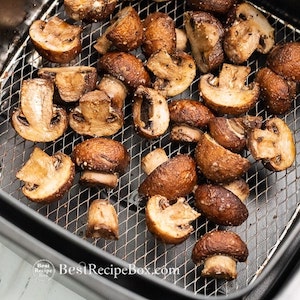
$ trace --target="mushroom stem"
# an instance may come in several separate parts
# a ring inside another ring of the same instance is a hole
[[[142,170],[148,175],[155,169],[160,165],[168,160],[168,156],[167,156],[165,151],[161,148],[157,148],[149,153],[144,157],[142,158],[141,167],[142,165]]]
[[[93,171],[87,171],[87,170],[83,172],[81,176],[80,181],[82,184],[86,184],[92,186],[101,186],[109,188],[114,188],[117,186],[118,182],[118,175],[116,174],[105,173]]]

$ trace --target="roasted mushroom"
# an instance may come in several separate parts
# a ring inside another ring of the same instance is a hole
[[[97,22],[102,21],[106,18],[111,14],[112,14],[119,0],[64,0],[64,7],[67,14],[73,19],[77,21],[82,20],[89,22]]]
[[[220,21],[208,12],[200,11],[188,11],[184,13],[184,25],[186,30],[187,36],[191,46],[192,54],[196,62],[197,66],[202,73],[210,72],[216,69],[223,63],[224,59],[224,54],[222,45],[223,41],[224,31],[223,27]]]
[[[115,77],[124,83],[128,88],[135,90],[138,86],[142,85],[146,86],[150,86],[150,77],[144,66],[142,61],[131,53],[116,51],[114,52],[109,52],[105,54],[99,59],[98,63],[98,67],[100,71],[107,73]]]
[[[234,280],[237,276],[237,268],[236,270],[237,261],[242,262],[246,262],[248,255],[248,250],[247,246],[235,232],[215,230],[205,234],[198,240],[193,249],[192,256],[193,262],[198,265],[204,263],[204,267],[201,273],[202,276],[206,277],[221,278],[227,280]]]
[[[165,96],[168,97],[176,96],[184,91],[190,86],[194,79],[196,74],[196,65],[194,60],[192,56],[187,53],[183,51],[176,51],[172,54],[170,54],[165,50],[163,49],[151,55],[146,64],[147,68],[155,75],[155,81],[152,86]]]
[[[97,78],[97,72],[96,68],[92,67],[82,66],[72,66],[68,67],[44,68],[38,69],[38,76],[45,79],[52,80],[54,83],[57,89],[61,99],[66,102],[75,102],[79,100],[84,94],[93,90],[96,88]]]
[[[25,139],[35,142],[48,142],[56,140],[64,134],[68,126],[67,114],[65,110],[53,104],[54,87],[52,82],[48,80],[39,78],[32,79],[23,80],[20,93],[20,107],[12,113],[12,124],[17,133]]]
[[[131,51],[137,48],[141,45],[143,36],[143,26],[138,14],[136,10],[131,6],[127,6],[121,10],[115,15],[111,21],[111,24],[105,31],[98,39],[94,47],[100,54],[104,54],[113,46],[121,51]]]
[[[217,117],[210,120],[208,126],[210,135],[221,145],[227,149],[234,152],[240,152],[246,148],[247,140],[247,132],[253,128],[260,128],[262,124],[262,117],[256,116],[247,115],[245,116],[233,118]]]
[[[164,162],[156,167],[146,178],[140,185],[138,190],[139,194],[145,197],[151,197],[156,195],[160,195],[165,197],[169,200],[174,200],[180,197],[184,197],[190,193],[193,189],[197,181],[196,166],[195,162],[191,156],[183,154],[179,154]]]
[[[69,24],[56,16],[54,16],[47,21],[37,20],[33,22],[29,29],[29,34],[32,42],[35,48],[40,55],[44,58],[52,62],[57,63],[63,64],[68,63],[72,60],[75,59],[82,49],[81,41],[81,37],[80,37],[82,29],[78,26]]]
[[[79,166],[83,171],[80,180],[82,184],[102,186],[110,188],[117,187],[119,175],[124,173],[129,163],[130,157],[126,148],[119,142],[111,139],[98,137],[86,140],[75,146],[72,154],[72,158],[78,167]]]
[[[252,54],[256,50],[261,53],[265,54],[270,51],[274,44],[274,28],[269,23],[266,17],[257,9],[249,3],[243,2],[235,7],[234,20],[232,24],[227,28],[224,39],[224,50],[228,58],[235,64],[239,64],[245,62]]]
[[[274,171],[281,171],[286,169],[290,167],[293,163],[295,159],[296,155],[296,148],[292,132],[286,123],[279,118],[275,117],[266,121],[264,130],[262,129],[254,128],[250,133],[248,137],[248,147],[253,157],[257,160],[262,160],[266,167]]]
[[[156,195],[151,197],[148,201],[146,205],[145,213],[146,223],[148,228],[150,232],[154,234],[157,238],[165,243],[172,244],[178,244],[182,242],[188,238],[190,234],[194,229],[190,223],[198,218],[201,215],[193,209],[187,202],[184,197],[177,198],[175,203],[171,204],[166,197],[160,195]]]
[[[117,240],[119,237],[119,230],[118,217],[115,209],[113,205],[106,199],[95,199],[91,204],[88,211],[88,218],[86,232],[86,237],[98,238],[102,238],[112,240]]]
[[[258,99],[260,90],[258,82],[253,82],[247,85],[245,82],[250,72],[250,67],[244,66],[238,66],[224,63],[220,72],[219,77],[216,77],[212,74],[206,74],[201,76],[199,84],[199,88],[200,94],[207,106],[220,114],[227,114],[238,115],[246,112],[252,108],[256,103]]]
[[[140,86],[136,89],[134,95],[134,99],[132,109],[133,118],[135,130],[142,136],[151,139],[156,138],[160,136],[165,133],[168,128],[170,119],[169,116],[169,111],[167,102],[164,96],[163,96],[157,91],[151,88]]]
[[[32,201],[49,203],[61,199],[71,186],[75,175],[75,167],[70,157],[63,153],[59,152],[56,153],[52,156],[50,156],[38,147],[35,147],[29,158],[22,168],[17,172],[16,177],[25,183],[22,189],[23,194]]]
[[[249,215],[248,210],[245,204],[232,192],[224,187],[220,185],[205,184],[201,184],[196,188],[195,193],[195,205],[204,216],[210,221],[214,222],[215,224],[227,226],[238,226],[245,222]]]
[[[198,166],[200,170],[206,178],[214,182],[220,183],[225,182],[229,182],[241,177],[250,168],[250,164],[249,160],[243,157],[239,154],[233,152],[225,148],[216,142],[208,133],[204,133],[197,144],[195,151],[195,159]]]
[[[278,115],[286,113],[290,110],[292,106],[292,102],[296,96],[297,85],[295,81],[286,80],[285,78],[277,74],[270,69],[266,67],[259,70],[256,74],[256,78],[255,79],[258,83],[260,87],[260,96],[264,101],[266,108],[269,112],[273,114]]]
[[[173,19],[167,14],[162,12],[153,12],[148,15],[143,22],[144,32],[142,47],[142,49],[146,56],[149,57],[154,53],[160,50],[164,49],[166,52],[171,54],[175,52],[176,48],[176,36],[175,23]]]
[[[197,11],[206,11],[219,15],[223,15],[229,12],[230,10],[237,1],[238,0],[187,0],[187,4],[192,10]]]
[[[276,45],[269,53],[267,59],[267,66],[279,75],[283,76],[286,79],[292,81],[300,82],[300,42],[287,42],[289,43],[280,44]]]

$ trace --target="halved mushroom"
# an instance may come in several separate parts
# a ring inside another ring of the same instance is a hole
[[[208,133],[204,133],[197,144],[195,151],[195,159],[198,166],[200,170],[206,178],[214,182],[222,183],[223,182],[229,182],[241,177],[250,168],[250,164],[249,160],[243,157],[239,154],[231,151],[225,148],[216,142]]]
[[[219,225],[230,226],[238,226],[245,222],[249,215],[248,210],[246,206],[234,193],[227,189],[223,186],[219,185],[205,184],[201,184],[196,188],[195,193],[195,205],[204,216],[209,220]]]
[[[245,2],[235,6],[234,21],[226,31],[224,39],[224,50],[227,56],[233,63],[238,64],[245,62],[252,54],[256,50],[261,53],[265,54],[270,51],[274,44],[274,29],[263,14],[251,4]]]
[[[173,19],[166,13],[160,12],[153,12],[148,15],[143,22],[144,32],[142,47],[142,49],[146,56],[149,57],[154,53],[160,50],[164,49],[168,53],[172,54],[176,49],[176,38],[175,23]]]
[[[129,163],[130,157],[126,148],[120,142],[106,138],[99,137],[86,140],[83,142],[75,146],[72,155],[74,162],[83,170],[80,181],[84,184],[91,185],[96,185],[112,188],[117,187],[119,175],[124,173]]]
[[[100,58],[98,62],[98,69],[115,77],[124,83],[128,87],[135,90],[139,85],[149,86],[151,82],[150,77],[144,66],[142,61],[131,53],[117,51],[115,52],[109,52],[105,54]]]
[[[223,41],[224,31],[223,27],[220,21],[208,12],[200,11],[188,11],[184,13],[184,25],[186,30],[187,36],[191,46],[192,54],[196,62],[197,66],[202,73],[206,73],[216,69],[223,63],[224,59],[224,54],[222,45]]]
[[[52,62],[57,63],[64,64],[69,62],[74,59],[82,51],[81,39],[80,35],[82,30],[79,26],[69,24],[56,16],[54,16],[47,21],[37,20],[33,22],[29,29],[29,34],[32,42],[35,48],[40,55],[44,58]]]
[[[65,110],[53,104],[54,87],[52,82],[48,80],[39,78],[32,79],[24,80],[21,87],[20,96],[20,107],[12,113],[12,124],[17,133],[25,139],[35,142],[48,142],[56,140],[64,134],[68,126],[67,114]]]
[[[289,42],[277,45],[272,49],[268,55],[267,60],[267,66],[277,74],[282,76],[286,79],[292,81],[300,82],[300,42]]]
[[[71,128],[79,134],[90,136],[98,137],[103,136],[110,136],[114,134],[120,130],[123,125],[123,107],[120,107],[113,102],[104,91],[100,90],[96,90],[85,94],[79,101],[79,106],[72,110],[70,114],[69,123]]]
[[[229,12],[230,10],[237,1],[238,0],[191,0],[187,0],[187,4],[192,10],[197,11],[206,11],[210,12],[214,14],[223,15]]]
[[[176,96],[184,91],[190,86],[194,79],[196,74],[196,65],[194,60],[191,55],[183,51],[176,51],[172,54],[168,53],[165,49],[163,49],[151,55],[146,64],[147,68],[155,75],[155,81],[152,86],[165,96],[168,97]]]
[[[135,129],[140,135],[149,139],[158,137],[165,133],[168,128],[169,124],[169,111],[167,102],[164,96],[163,96],[157,91],[151,88],[139,86],[134,94],[134,100],[132,108],[133,118]]]
[[[118,217],[115,209],[113,205],[109,203],[108,199],[95,199],[91,204],[88,211],[88,217],[86,233],[86,237],[98,238],[102,238],[112,240],[117,240],[119,237],[119,230]]]
[[[219,144],[228,149],[234,152],[240,152],[246,148],[247,138],[247,132],[253,128],[260,128],[262,124],[262,117],[258,116],[253,116],[247,115],[240,117],[234,118],[216,117],[210,120],[209,125],[209,130],[210,134]]]
[[[286,113],[290,110],[292,106],[292,102],[296,96],[297,86],[295,81],[286,80],[283,76],[277,74],[270,69],[266,67],[259,70],[256,74],[255,80],[259,83],[260,89],[260,95],[262,99],[263,99],[267,109],[269,112],[277,115]]]
[[[250,67],[244,66],[237,66],[224,63],[220,72],[219,77],[216,77],[212,74],[206,74],[201,76],[199,84],[200,95],[201,95],[206,105],[210,108],[221,114],[227,114],[238,115],[246,112],[254,106],[258,99],[260,90],[258,82],[253,82],[247,85],[245,82],[251,70]]]
[[[61,199],[71,186],[75,175],[75,167],[70,157],[63,153],[59,152],[56,153],[52,156],[50,156],[38,147],[35,147],[29,158],[22,168],[17,172],[16,177],[25,183],[22,189],[22,191],[26,197],[32,201],[49,203]]]
[[[262,129],[254,128],[250,133],[248,139],[248,147],[253,157],[257,160],[262,160],[267,168],[276,171],[281,171],[286,169],[290,167],[293,163],[295,159],[296,155],[296,148],[292,132],[286,123],[279,118],[275,117],[266,121],[264,130]]]
[[[61,99],[66,102],[75,102],[79,100],[84,94],[93,90],[96,88],[97,78],[97,72],[96,68],[92,67],[84,66],[72,66],[68,67],[44,68],[38,69],[38,76],[45,79],[52,80],[54,83],[59,93]]]
[[[87,22],[98,22],[103,20],[109,16],[114,10],[119,0],[64,0],[64,7],[66,12],[70,17],[76,21],[83,20]]]
[[[198,265],[204,263],[204,267],[201,273],[202,276],[206,277],[221,278],[227,280],[234,280],[237,276],[237,261],[242,262],[246,262],[248,255],[248,249],[245,243],[235,232],[215,230],[205,234],[198,240],[193,249],[192,256],[193,262]]]
[[[184,197],[177,198],[175,203],[171,204],[166,197],[159,195],[153,195],[148,201],[146,205],[145,215],[146,219],[147,226],[150,232],[154,234],[158,239],[166,243],[171,244],[178,244],[182,242],[188,238],[190,234],[194,229],[190,223],[198,218],[201,215],[193,209],[187,202]]]
[[[111,24],[105,31],[98,39],[94,47],[100,54],[104,54],[113,46],[122,51],[131,51],[137,48],[141,45],[143,36],[143,26],[138,14],[136,10],[131,6],[127,6],[118,12],[111,20]]]
[[[160,195],[165,197],[169,200],[174,200],[179,197],[183,197],[190,193],[193,189],[196,184],[197,180],[196,165],[194,159],[188,155],[183,154],[179,154],[164,162],[156,167],[146,178],[139,187],[138,191],[140,195],[147,197],[151,197],[156,195]]]

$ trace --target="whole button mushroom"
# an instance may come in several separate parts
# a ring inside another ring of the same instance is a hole
[[[236,270],[237,261],[242,262],[246,262],[248,255],[248,249],[245,243],[236,233],[229,231],[214,230],[203,235],[195,244],[192,253],[192,259],[194,263],[198,265],[204,263],[204,267],[201,273],[202,276],[206,277],[221,278],[227,280],[234,280],[237,276],[237,268]]]
[[[84,184],[91,185],[102,186],[110,188],[116,187],[118,183],[119,174],[124,173],[129,163],[130,157],[126,148],[119,142],[111,139],[98,137],[86,140],[81,143],[76,145],[71,156],[75,162],[83,171],[81,175],[80,182]]]
[[[248,217],[248,211],[246,205],[232,192],[224,187],[218,185],[206,184],[202,184],[197,187],[195,191],[195,205],[204,216],[209,220],[219,225],[230,226],[238,226],[242,224]]]

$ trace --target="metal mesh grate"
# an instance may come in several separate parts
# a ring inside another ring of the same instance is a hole
[[[34,147],[38,146],[51,155],[57,151],[62,151],[67,154],[71,154],[72,148],[84,139],[70,129],[59,139],[52,143],[34,143],[24,140],[16,134],[10,123],[10,114],[19,103],[19,93],[22,81],[28,78],[37,77],[37,69],[43,66],[52,66],[47,62],[42,60],[34,50],[28,37],[9,65],[2,77],[0,116],[0,188],[55,223],[92,244],[130,263],[153,271],[160,269],[165,271],[156,275],[189,291],[206,295],[229,294],[250,284],[260,272],[282,239],[289,225],[298,214],[300,201],[298,192],[300,167],[300,115],[299,94],[294,103],[294,108],[283,118],[293,131],[297,148],[297,159],[294,166],[283,172],[276,173],[266,170],[260,163],[256,162],[246,153],[253,164],[246,177],[251,189],[251,194],[247,202],[249,217],[247,221],[239,227],[231,229],[237,232],[247,244],[249,249],[248,263],[238,264],[238,280],[226,282],[200,278],[200,268],[196,268],[190,258],[193,246],[199,236],[215,227],[203,218],[198,219],[194,225],[196,229],[187,241],[179,245],[165,245],[159,242],[147,231],[144,215],[144,207],[137,196],[137,188],[144,178],[140,165],[141,158],[156,147],[163,147],[170,158],[177,153],[193,153],[193,146],[170,144],[168,132],[156,141],[148,141],[138,136],[134,131],[131,114],[131,99],[127,99],[125,107],[125,124],[122,130],[112,137],[121,142],[127,147],[131,156],[129,171],[120,178],[118,188],[110,190],[83,187],[78,184],[79,174],[75,177],[74,184],[65,197],[59,201],[48,205],[35,204],[27,200],[21,192],[21,182],[15,178],[15,174],[29,157]],[[87,212],[90,202],[97,198],[108,198],[115,206],[119,219],[120,237],[118,241],[93,240],[85,238]],[[98,55],[93,48],[95,41],[104,31],[109,22],[100,24],[82,24],[84,29],[82,35],[83,51],[74,64],[96,66]],[[143,18],[151,12],[156,11],[166,12],[175,20],[177,27],[182,27],[182,14],[185,9],[185,2],[175,0],[167,3],[156,3],[152,1],[129,2]],[[276,42],[299,41],[300,32],[272,15],[265,12],[276,33]],[[58,14],[62,19],[67,19],[60,1],[54,1],[43,18]],[[257,69],[265,63],[260,56],[253,55],[247,63],[253,71],[248,78],[252,79]],[[197,88],[199,75],[189,89],[177,98],[186,98],[199,99]],[[266,119],[268,115],[259,102],[252,112]],[[118,8],[129,4],[125,2],[120,4]],[[140,52],[134,53],[143,58]],[[188,201],[193,202],[192,196]]]

